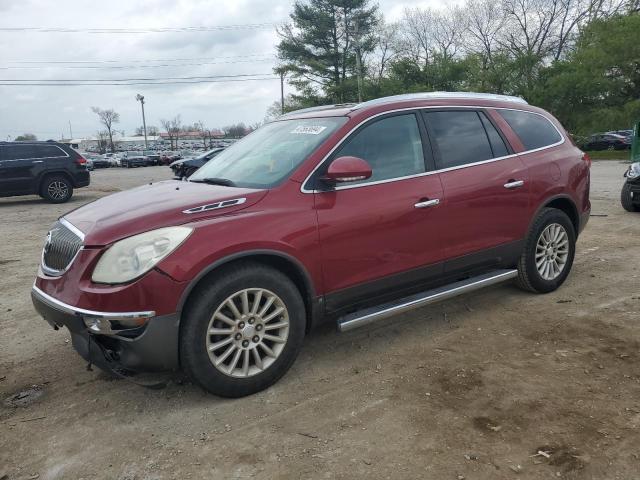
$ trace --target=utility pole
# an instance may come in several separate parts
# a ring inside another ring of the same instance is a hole
[[[70,120],[67,122],[69,123],[70,139],[71,141],[73,138],[72,129]]]
[[[144,96],[137,94],[136,96],[136,100],[140,102],[142,111],[143,127],[145,146],[145,150],[148,150],[147,133],[146,128],[146,124],[144,106]]]
[[[284,71],[281,71],[280,73],[281,87],[281,113],[283,114],[285,113],[284,98]]]
[[[361,67],[360,42],[359,29],[358,19],[355,19],[353,28],[354,38],[356,53],[356,60],[358,95],[358,100],[360,104],[362,101],[362,90]]]

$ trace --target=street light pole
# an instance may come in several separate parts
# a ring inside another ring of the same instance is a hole
[[[144,96],[137,94],[136,96],[136,100],[140,102],[142,111],[143,127],[145,146],[145,150],[148,150],[147,133],[146,128],[146,124],[144,106]]]

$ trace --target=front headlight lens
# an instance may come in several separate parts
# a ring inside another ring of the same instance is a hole
[[[639,177],[640,177],[640,163],[635,163],[631,165],[630,166],[627,172],[627,178],[629,178],[633,179]]]
[[[92,274],[92,281],[99,283],[119,284],[130,281],[146,273],[178,247],[192,232],[192,228],[186,227],[167,227],[147,232],[124,239],[113,244],[101,257]]]

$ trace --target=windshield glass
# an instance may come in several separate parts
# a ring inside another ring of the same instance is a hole
[[[329,135],[346,122],[346,117],[331,117],[278,121],[265,125],[217,155],[188,179],[192,181],[203,181],[213,178],[230,180],[236,187],[253,188],[271,188],[289,176]]]

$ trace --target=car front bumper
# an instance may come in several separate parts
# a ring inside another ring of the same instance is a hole
[[[128,312],[102,312],[83,309],[69,305],[49,295],[34,285],[31,292],[32,300],[36,311],[55,329],[67,327],[71,334],[74,349],[86,360],[95,364],[106,370],[111,370],[116,367],[137,371],[158,371],[175,370],[179,368],[178,352],[179,314],[156,316],[154,311]],[[142,325],[138,327],[123,329],[118,328],[119,322],[138,320]]]

